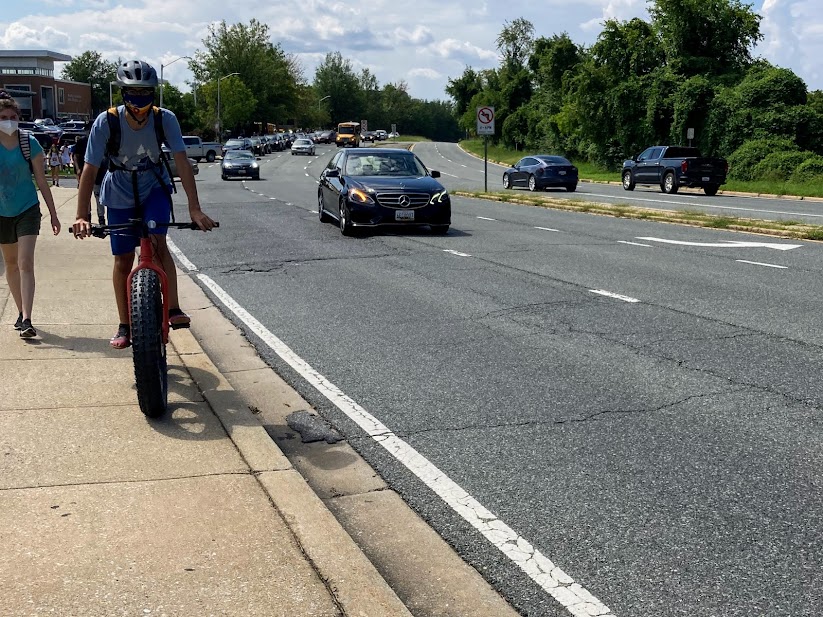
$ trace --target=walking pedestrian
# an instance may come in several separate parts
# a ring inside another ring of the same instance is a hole
[[[61,160],[59,152],[56,145],[52,143],[49,153],[48,161],[51,172],[52,186],[59,186],[59,176],[61,164]]]
[[[39,233],[41,222],[40,205],[35,187],[31,180],[32,174],[49,211],[52,230],[55,235],[59,234],[61,227],[44,170],[44,155],[42,146],[30,133],[19,131],[18,124],[21,113],[19,106],[12,96],[0,90],[0,177],[0,247],[3,257],[8,285],[18,310],[18,317],[14,328],[20,331],[20,338],[30,338],[37,335],[31,321],[35,288],[34,261],[36,240]],[[30,164],[21,146],[22,144],[30,154]]]

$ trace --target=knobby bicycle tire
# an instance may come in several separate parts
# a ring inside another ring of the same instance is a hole
[[[162,339],[162,323],[163,315],[160,278],[157,273],[149,269],[141,269],[132,278],[131,293],[131,334],[136,386],[140,409],[148,417],[159,417],[166,412],[168,388],[166,349]]]

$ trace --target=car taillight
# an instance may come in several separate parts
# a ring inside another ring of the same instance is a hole
[[[682,172],[686,172],[688,169],[688,160],[684,160],[682,161],[681,162],[681,170]]]

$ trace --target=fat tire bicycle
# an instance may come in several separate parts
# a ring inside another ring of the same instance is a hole
[[[90,232],[93,237],[104,238],[113,232],[128,229],[140,229],[140,251],[137,264],[130,273],[126,282],[129,305],[130,330],[138,404],[143,414],[151,418],[161,417],[166,411],[168,399],[168,374],[166,348],[169,332],[168,279],[162,267],[154,263],[154,251],[150,234],[151,229],[159,227],[200,230],[196,223],[157,223],[140,219],[131,219],[128,223],[109,225],[90,225]],[[219,227],[219,223],[214,221],[214,227]]]

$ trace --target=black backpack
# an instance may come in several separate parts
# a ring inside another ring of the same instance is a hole
[[[117,107],[110,107],[106,115],[110,133],[106,146],[104,165],[108,165],[110,171],[120,170],[129,171],[115,163],[113,159],[119,154],[122,136],[120,120]],[[162,148],[165,139],[165,135],[162,120],[162,109],[154,105],[151,110],[154,117],[154,129],[160,155],[160,164],[165,166],[172,185],[172,192],[177,193],[176,187],[167,157]],[[157,176],[169,199],[170,207],[174,208],[172,196],[166,184],[155,170]],[[138,200],[136,172],[132,172],[133,186],[136,206],[139,207]],[[174,221],[173,208],[172,210],[172,221]]]

